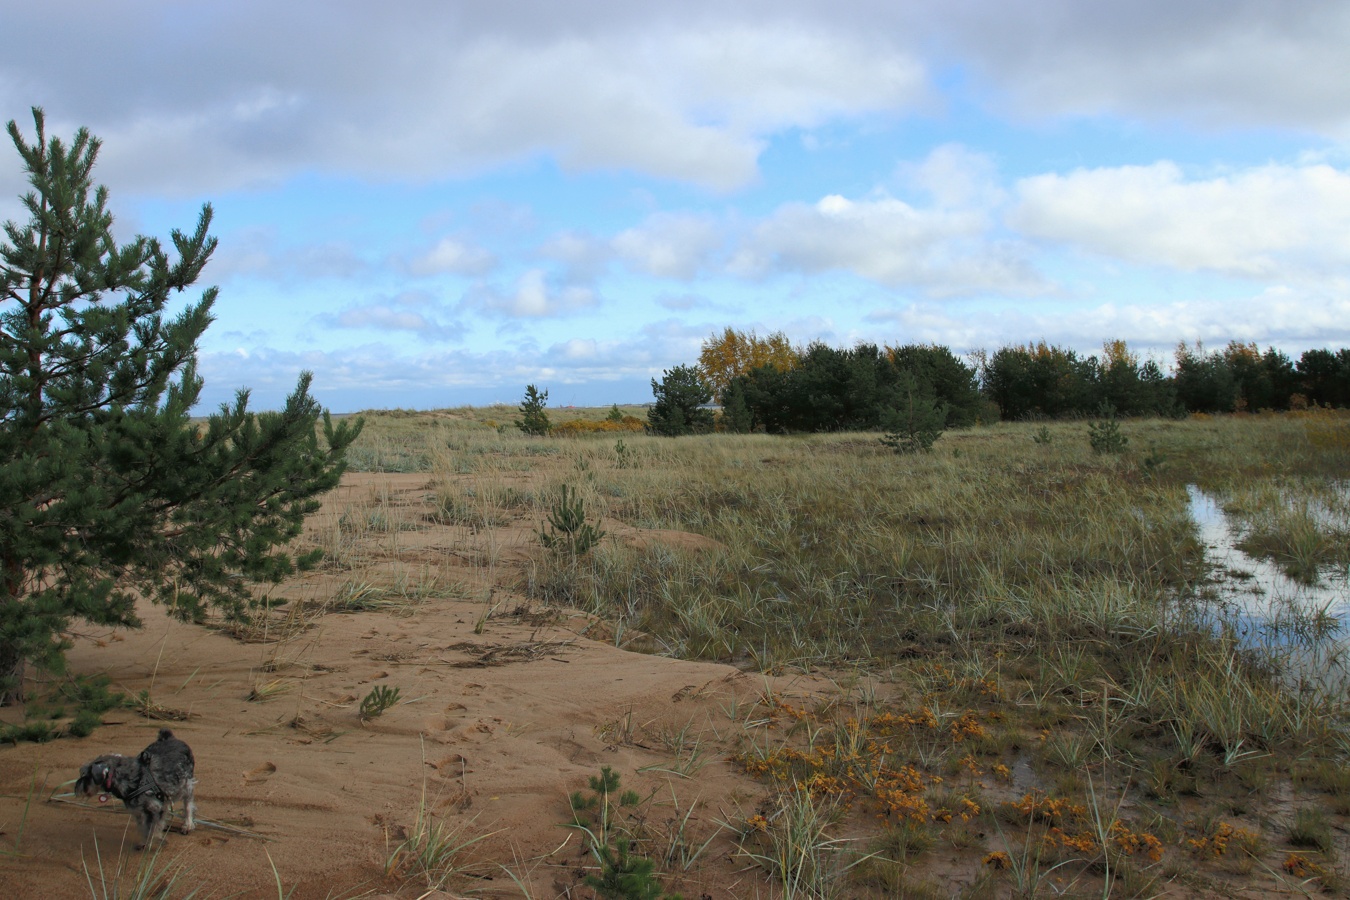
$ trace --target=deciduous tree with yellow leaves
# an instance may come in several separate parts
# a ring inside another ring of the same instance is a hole
[[[699,358],[699,370],[705,383],[712,388],[718,402],[723,402],[723,394],[732,380],[762,366],[769,366],[778,371],[785,371],[794,367],[800,359],[800,351],[793,347],[786,335],[779,330],[761,339],[753,330],[747,332],[727,327],[721,335],[713,334],[703,344]]]

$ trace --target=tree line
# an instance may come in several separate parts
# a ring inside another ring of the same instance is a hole
[[[656,401],[648,417],[653,432],[674,435],[714,430],[778,433],[892,429],[898,416],[935,422],[938,427],[963,427],[983,421],[1090,417],[1107,410],[1124,416],[1177,416],[1186,414],[1350,406],[1350,349],[1309,349],[1295,361],[1279,350],[1233,341],[1220,350],[1207,351],[1200,345],[1179,344],[1169,373],[1154,359],[1143,359],[1120,340],[1106,341],[1101,354],[1079,355],[1077,351],[1043,342],[1002,347],[991,354],[979,350],[963,360],[945,346],[918,344],[891,346],[862,342],[850,348],[834,348],[820,341],[794,348],[781,332],[764,337],[730,328],[705,340],[697,365],[680,365],[651,382]],[[706,407],[714,400],[722,406],[720,418]]]

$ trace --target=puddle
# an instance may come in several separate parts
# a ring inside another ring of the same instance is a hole
[[[1188,485],[1190,515],[1195,523],[1209,569],[1209,578],[1201,594],[1250,646],[1262,647],[1286,663],[1286,672],[1297,680],[1314,680],[1343,691],[1350,683],[1345,664],[1350,638],[1345,624],[1350,608],[1350,582],[1345,571],[1324,572],[1315,584],[1303,584],[1287,576],[1276,563],[1244,553],[1238,546],[1242,530],[1227,516],[1217,500],[1194,485]]]
[[[1350,586],[1344,573],[1324,573],[1314,585],[1303,584],[1289,577],[1272,561],[1250,556],[1236,546],[1242,533],[1228,518],[1217,500],[1194,485],[1188,485],[1190,515],[1195,523],[1211,570],[1210,575],[1219,600],[1252,617],[1270,619],[1293,607],[1307,611],[1322,610],[1342,620],[1350,609]]]

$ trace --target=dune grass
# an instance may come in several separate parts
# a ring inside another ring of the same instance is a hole
[[[352,452],[378,469],[416,458],[430,477],[440,521],[471,533],[544,520],[565,486],[599,526],[696,533],[700,542],[606,540],[585,554],[534,553],[512,586],[546,603],[579,607],[616,623],[615,632],[642,635],[633,645],[670,656],[724,661],[765,673],[858,673],[883,689],[807,709],[767,693],[746,723],[737,763],[769,785],[783,821],[812,821],[812,848],[850,848],[830,831],[847,809],[881,823],[883,850],[808,860],[821,879],[860,896],[915,884],[909,858],[939,840],[985,862],[981,891],[1034,891],[1041,878],[1140,896],[1174,880],[1202,890],[1241,876],[1280,881],[1291,821],[1347,824],[1344,779],[1334,778],[1350,752],[1344,677],[1306,678],[1291,665],[1342,666],[1335,625],[1314,611],[1288,611],[1280,623],[1255,625],[1206,600],[1206,562],[1188,511],[1187,484],[1215,495],[1244,527],[1244,547],[1307,581],[1346,568],[1350,416],[1326,412],[1122,422],[1126,452],[1096,455],[1085,423],[1003,424],[947,433],[932,453],[898,456],[872,435],[527,438],[508,426],[508,409],[374,418]],[[771,823],[742,849],[790,894],[805,863],[781,859]],[[1298,839],[1321,856],[1309,864],[1326,889],[1337,885],[1343,847]]]

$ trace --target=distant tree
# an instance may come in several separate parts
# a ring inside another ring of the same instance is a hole
[[[538,436],[548,435],[552,427],[545,410],[548,397],[548,390],[538,392],[535,385],[527,385],[525,396],[520,405],[521,418],[515,420],[514,424],[527,435]]]
[[[26,666],[60,670],[72,619],[112,627],[137,627],[136,597],[167,604],[179,618],[194,619],[216,606],[229,616],[243,615],[253,601],[250,584],[279,580],[318,561],[320,550],[292,558],[280,549],[300,533],[304,518],[339,480],[346,448],[360,431],[360,421],[336,426],[308,393],[312,378],[304,372],[281,412],[252,413],[245,390],[202,423],[189,418],[203,384],[195,369],[198,340],[210,323],[216,288],[169,316],[170,298],[194,284],[217,244],[208,234],[212,209],[204,207],[193,233],[172,232],[173,258],[156,239],[140,236],[119,247],[114,240],[106,187],[94,187],[91,175],[101,143],[82,128],[68,145],[58,138],[47,140],[43,113],[33,109],[36,138],[30,145],[12,120],[7,126],[32,188],[22,199],[29,223],[6,222],[0,246],[0,690],[6,703],[22,700]]]
[[[887,355],[874,344],[861,343],[850,349],[833,348],[821,342],[813,342],[803,353],[797,365],[774,380],[762,369],[756,370],[761,385],[775,384],[774,396],[767,397],[773,410],[754,410],[757,416],[766,420],[776,418],[774,431],[821,432],[851,430],[877,430],[885,413],[895,406],[900,374]]]
[[[1300,390],[1310,404],[1340,407],[1350,406],[1350,350],[1343,349],[1338,354],[1326,349],[1312,349],[1303,352],[1297,364],[1296,373]]]
[[[661,381],[652,380],[652,387],[656,402],[648,413],[649,426],[652,432],[666,436],[675,436],[712,431],[714,418],[712,411],[701,407],[712,399],[712,391],[702,379],[698,370],[692,366],[682,365],[665,371]]]
[[[1000,348],[985,362],[984,389],[988,397],[998,405],[1002,418],[1012,420],[1041,416],[1054,418],[1085,414],[1094,408],[1098,381],[1095,361],[1080,359],[1073,350],[1041,343]]]
[[[761,428],[769,433],[780,434],[793,430],[796,409],[795,392],[796,379],[791,370],[781,371],[768,366],[763,366],[733,380],[729,391],[742,393],[750,418],[750,430]]]
[[[1128,438],[1121,432],[1114,407],[1108,402],[1103,402],[1099,408],[1097,420],[1089,423],[1089,444],[1095,454],[1122,453],[1128,445]]]
[[[1148,359],[1139,368],[1139,378],[1144,404],[1142,411],[1148,414],[1167,416],[1180,415],[1183,411],[1177,398],[1174,383],[1163,371],[1155,360]]]
[[[960,360],[944,345],[907,345],[899,347],[885,347],[886,352],[896,368],[913,376],[920,387],[947,410],[946,427],[966,427],[974,424],[984,408],[984,402],[980,394],[975,371]]]
[[[744,378],[733,378],[723,394],[721,425],[725,431],[733,433],[747,433],[753,430],[754,420],[748,404]]]
[[[1232,340],[1220,354],[1223,365],[1227,366],[1237,392],[1237,408],[1251,412],[1274,408],[1274,392],[1272,383],[1261,354],[1255,343],[1243,343]]]
[[[616,404],[613,404],[606,416],[606,420],[610,422],[618,423],[623,421],[624,416],[622,412]]]
[[[714,334],[704,341],[699,358],[699,371],[704,381],[713,391],[714,397],[720,402],[725,402],[724,392],[734,378],[748,374],[752,370],[766,365],[780,372],[792,368],[801,356],[782,332],[775,332],[764,338],[758,337],[754,331],[746,332],[727,327],[721,335]]]
[[[1240,396],[1238,385],[1228,364],[1222,355],[1213,353],[1207,354],[1199,342],[1190,348],[1183,342],[1178,345],[1176,352],[1176,365],[1173,380],[1178,400],[1188,412],[1226,413],[1235,411]]]
[[[1292,395],[1298,391],[1298,380],[1293,361],[1285,354],[1269,346],[1261,357],[1264,376],[1270,387],[1270,404],[1273,409],[1284,411],[1289,409]]]
[[[951,421],[950,402],[938,393],[937,384],[968,405],[969,418],[960,421],[973,423],[975,410],[985,403],[975,391],[973,372],[943,348],[916,347],[884,350],[864,342],[846,350],[815,341],[804,350],[795,366],[781,371],[764,365],[732,380],[724,398],[724,418],[730,422],[743,394],[751,429],[761,427],[769,433],[854,431],[873,431],[883,428],[901,406],[909,403],[911,395],[926,398]]]

